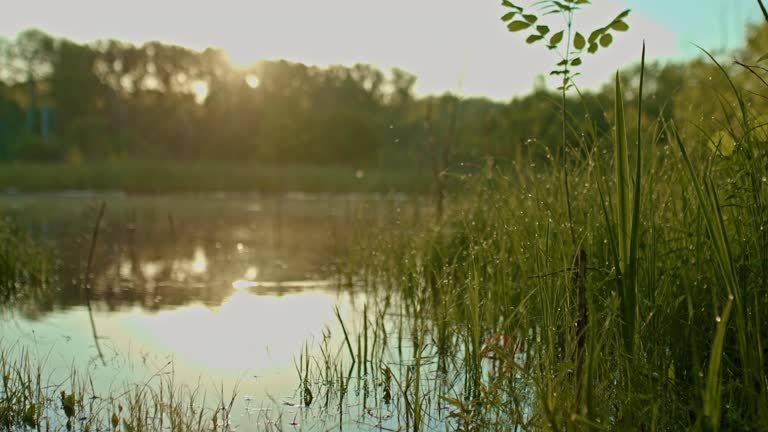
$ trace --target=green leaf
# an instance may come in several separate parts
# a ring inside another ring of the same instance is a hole
[[[631,198],[631,187],[632,181],[629,168],[628,145],[624,112],[623,96],[619,72],[617,70],[615,80],[615,134],[614,138],[615,170],[617,193],[617,235],[619,247],[619,267],[618,272],[620,276],[618,290],[622,310],[624,343],[627,354],[632,355],[633,347],[635,306],[632,302],[632,297],[627,286],[630,282],[623,279],[630,276],[630,252],[632,227]]]
[[[439,400],[440,399],[452,406],[459,408],[463,407],[463,402],[462,404],[461,400],[444,396],[439,396]]]
[[[617,20],[610,24],[610,26],[613,30],[620,31],[627,31],[629,28],[628,24],[621,20]]]
[[[568,62],[565,60],[563,60],[559,62],[558,61],[557,66],[565,66]]]
[[[588,51],[590,54],[594,54],[598,49],[598,45],[595,43],[590,43],[588,50]]]
[[[75,414],[75,397],[74,393],[68,395],[62,390],[61,397],[62,407],[68,419],[71,419]]]
[[[514,11],[507,13],[501,17],[501,20],[505,22],[510,20],[518,13]]]
[[[631,226],[629,254],[629,270],[622,274],[623,280],[620,286],[625,290],[624,297],[626,301],[626,313],[625,320],[630,328],[627,333],[631,333],[630,348],[634,346],[635,326],[637,315],[638,260],[638,255],[640,235],[641,196],[642,172],[642,116],[643,108],[642,104],[643,98],[645,59],[645,43],[643,43],[640,66],[640,78],[638,98],[638,110],[636,156],[633,201],[630,227]],[[628,352],[632,352],[631,348]]]
[[[565,32],[561,30],[553,35],[550,40],[550,45],[555,46],[561,42],[563,38],[564,33]]]
[[[503,0],[501,4],[506,7],[512,8],[516,8],[516,6],[508,1],[507,0]]]
[[[567,12],[565,13],[572,12],[573,8],[563,3],[558,1],[554,1],[553,3],[563,12]]]
[[[721,369],[724,347],[724,341],[733,305],[733,300],[729,298],[722,313],[718,318],[718,322],[711,348],[704,394],[704,414],[708,421],[710,430],[717,430],[720,424],[722,391],[721,386]]]
[[[531,44],[543,39],[543,36],[539,35],[530,35],[526,40],[527,43]]]
[[[544,25],[540,25],[536,27],[536,29],[542,36],[547,34],[550,30],[548,26]]]
[[[527,15],[523,15],[523,17],[528,23],[533,24],[538,20],[538,17],[534,15],[530,14],[525,14]]]
[[[588,42],[591,44],[595,42],[605,31],[605,28],[600,28],[592,32],[588,38]]]
[[[527,22],[523,21],[514,21],[510,23],[509,23],[507,27],[509,31],[514,32],[520,31],[526,29],[531,26],[531,24]]]
[[[677,143],[699,203],[700,213],[703,217],[711,242],[711,248],[720,274],[728,292],[728,300],[721,315],[716,318],[718,322],[715,336],[712,342],[703,401],[703,413],[709,424],[708,429],[717,431],[720,424],[721,408],[721,381],[720,377],[725,335],[734,302],[739,303],[739,284],[734,273],[733,260],[729,245],[728,237],[714,183],[709,176],[703,188],[688,156],[684,145],[673,127],[665,126]]]
[[[613,37],[609,34],[607,33],[600,37],[599,42],[602,47],[607,47],[612,43],[613,39]]]
[[[574,48],[578,50],[582,50],[585,46],[586,45],[586,41],[583,35],[582,34],[577,32],[575,35],[574,40]]]
[[[573,66],[578,66],[582,64],[582,62],[581,58],[574,58],[576,59],[572,60],[570,64]]]
[[[619,14],[616,18],[616,20],[621,20],[625,18],[630,14],[630,10],[628,9]]]
[[[514,9],[519,12],[523,12],[523,8],[512,3],[507,0],[503,0],[501,4],[506,7]]]

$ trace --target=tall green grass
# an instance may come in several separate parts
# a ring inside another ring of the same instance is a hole
[[[400,430],[476,430],[645,430],[768,430],[768,391],[765,312],[768,308],[768,218],[764,195],[768,192],[768,132],[744,94],[731,82],[733,92],[723,107],[720,135],[734,141],[733,152],[721,151],[722,139],[704,133],[706,124],[689,134],[665,119],[645,126],[638,116],[635,153],[627,136],[626,94],[617,73],[614,109],[604,114],[613,121],[616,130],[601,136],[594,128],[575,135],[582,137],[567,173],[556,160],[544,170],[535,170],[522,160],[510,171],[498,169],[478,180],[469,180],[438,223],[424,225],[408,224],[395,217],[384,231],[360,231],[345,266],[340,264],[340,283],[366,299],[359,327],[336,313],[340,328],[335,347],[327,330],[317,355],[304,348],[297,363],[299,400],[343,420],[354,409],[363,418],[384,422],[390,412]],[[143,415],[162,408],[164,421],[186,430],[205,424],[219,424],[217,411],[195,423],[202,410],[183,411],[178,398],[137,389],[127,412]],[[14,425],[39,417],[34,367],[21,362],[2,366],[19,377],[14,391],[3,394],[22,395],[24,403],[5,402]],[[573,236],[585,253],[579,271],[586,274],[584,292],[573,289]],[[74,388],[61,395],[60,407],[75,403],[83,392]],[[570,208],[562,186],[565,174],[569,177]],[[128,416],[111,408],[98,416],[106,423],[115,412]],[[636,99],[642,105],[642,78]]]
[[[647,125],[637,121],[637,145],[633,152],[627,134],[624,98],[627,94],[617,74],[614,112],[604,114],[612,119],[616,130],[603,136],[585,129],[569,177],[575,236],[586,252],[586,308],[588,316],[583,367],[579,366],[580,299],[571,280],[573,260],[567,200],[560,186],[565,172],[554,161],[545,171],[535,171],[519,160],[514,171],[496,171],[492,177],[470,182],[446,212],[443,222],[417,234],[385,236],[372,251],[362,272],[383,283],[369,283],[371,292],[397,292],[410,316],[423,324],[421,335],[437,347],[438,364],[448,359],[463,377],[461,383],[442,389],[456,426],[466,430],[768,430],[767,329],[763,319],[768,302],[768,211],[764,203],[768,185],[768,134],[758,120],[760,113],[736,86],[723,105],[724,134],[735,142],[732,155],[707,144],[718,140],[700,131],[712,129],[705,124],[686,134],[665,119]],[[517,342],[500,348],[495,362],[503,363],[492,380],[481,346],[500,334]],[[642,105],[642,79],[635,98]]]

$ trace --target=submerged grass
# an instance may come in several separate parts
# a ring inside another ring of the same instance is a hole
[[[0,219],[0,315],[10,307],[24,302],[30,298],[43,298],[48,289],[50,258],[22,232],[11,224]]]
[[[9,344],[0,339],[0,373],[2,380],[0,391],[0,429],[8,431],[117,431],[144,432],[166,430],[191,432],[218,431],[231,431],[231,414],[236,392],[230,398],[221,393],[215,403],[210,403],[200,389],[177,384],[168,364],[145,382],[127,383],[114,392],[98,392],[89,376],[74,368],[63,378],[53,379],[46,367],[46,360],[24,348]]]

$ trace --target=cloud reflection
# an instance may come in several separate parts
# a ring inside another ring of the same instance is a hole
[[[336,299],[334,294],[328,292],[312,291],[282,295],[255,295],[246,291],[237,291],[218,308],[209,308],[202,305],[187,306],[154,314],[136,313],[131,320],[132,334],[142,336],[141,344],[174,352],[177,360],[214,370],[238,370],[267,368],[273,365],[291,361],[309,335],[316,334],[335,319],[332,313]]]

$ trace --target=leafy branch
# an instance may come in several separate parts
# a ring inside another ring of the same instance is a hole
[[[509,9],[501,18],[510,32],[517,32],[528,31],[529,33],[525,40],[528,44],[545,43],[548,50],[555,50],[561,58],[549,75],[559,75],[563,77],[562,89],[569,89],[572,84],[572,79],[578,74],[573,72],[573,68],[577,68],[583,64],[582,57],[586,54],[595,54],[602,48],[608,48],[612,43],[614,39],[613,33],[626,31],[630,28],[625,19],[631,11],[625,10],[619,14],[607,24],[588,32],[588,36],[578,31],[573,32],[573,20],[574,14],[585,6],[592,3],[588,0],[549,0],[537,1],[528,9],[507,0],[503,0],[501,5]],[[565,26],[552,32],[549,26],[539,23],[543,16],[559,14],[563,17]]]

